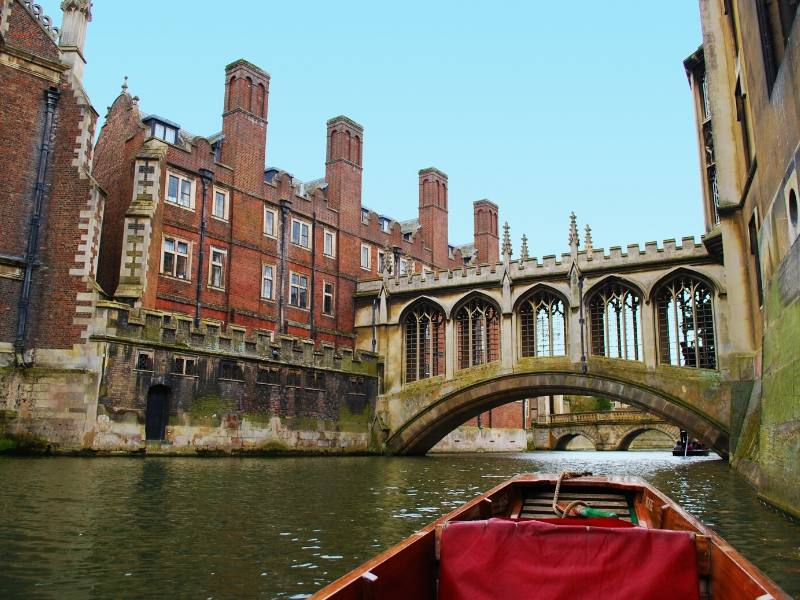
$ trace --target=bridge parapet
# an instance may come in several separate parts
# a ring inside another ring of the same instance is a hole
[[[664,419],[640,410],[617,410],[613,411],[605,411],[541,415],[537,416],[537,425],[545,426],[552,425],[592,424],[597,423],[665,423]]]
[[[577,263],[580,270],[587,275],[593,272],[605,272],[609,270],[632,270],[655,265],[665,266],[675,263],[690,263],[709,259],[709,254],[702,242],[696,242],[694,236],[682,237],[680,245],[673,239],[664,240],[660,245],[655,241],[646,242],[643,249],[639,244],[628,244],[624,250],[621,246],[612,246],[607,251],[602,248],[577,251]],[[401,293],[467,285],[500,284],[505,273],[504,263],[463,266],[459,269],[434,271],[387,277],[386,280],[376,279],[360,282],[358,286],[359,294],[379,293],[386,283],[388,293]],[[572,266],[571,253],[558,255],[545,255],[541,259],[534,257],[510,261],[508,273],[514,278],[547,278],[560,275],[566,277]]]

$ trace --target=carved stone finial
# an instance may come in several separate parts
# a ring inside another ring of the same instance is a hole
[[[574,212],[570,212],[570,216],[569,235],[568,240],[569,246],[577,248],[579,244],[579,239],[576,216]]]
[[[380,266],[382,274],[387,278],[392,276],[394,268],[393,252],[387,242],[384,247],[383,254],[383,264]]]
[[[128,77],[126,74],[123,79],[123,82],[121,86],[121,90],[123,94],[127,93],[128,87]]]
[[[503,240],[502,251],[504,262],[509,262],[512,251],[512,248],[510,238],[510,228],[508,222],[506,221],[503,227],[504,232],[503,235]]]
[[[89,0],[62,0],[60,7],[62,11],[78,11],[83,13],[86,17],[88,21],[91,21],[91,12],[92,2]]]
[[[529,258],[527,241],[529,241],[527,237],[524,233],[521,239],[520,256],[520,261],[527,261]]]
[[[590,225],[586,224],[585,226],[585,230],[584,245],[587,258],[590,259],[592,258],[593,250],[593,244]]]

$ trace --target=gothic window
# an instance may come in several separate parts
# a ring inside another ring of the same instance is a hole
[[[405,355],[405,382],[407,383],[444,374],[445,368],[445,319],[443,310],[431,302],[420,302],[413,310],[409,311],[404,319]]]
[[[565,355],[566,345],[566,334],[565,309],[563,301],[553,293],[541,290],[536,292],[525,299],[522,303],[519,314],[521,337],[521,357],[560,356]]]
[[[589,305],[591,324],[591,347],[593,355],[632,360],[642,360],[641,298],[634,290],[620,283],[610,283],[605,285],[592,296]]]
[[[698,279],[687,275],[683,275],[674,278],[663,285],[656,297],[658,321],[660,363],[677,366],[716,369],[716,359],[713,316],[713,294],[710,287]]]
[[[457,332],[457,362],[459,370],[495,361],[499,359],[499,313],[494,305],[482,299],[473,299],[459,309],[455,315]]]

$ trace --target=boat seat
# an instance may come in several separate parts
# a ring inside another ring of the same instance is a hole
[[[699,599],[699,575],[696,536],[689,532],[633,527],[624,528],[563,526],[532,520],[489,519],[473,521],[451,521],[440,531],[440,569],[438,596],[441,600],[537,597],[541,598],[569,598],[573,600],[604,598],[663,600],[678,598],[692,600]]]
[[[559,502],[568,503],[577,500],[585,501],[593,507],[614,513],[620,519],[631,522],[631,505],[627,497],[621,493],[617,493],[586,491],[572,491],[565,489],[559,494]],[[553,490],[538,490],[527,493],[523,499],[520,512],[516,515],[520,519],[539,519],[552,518],[554,515],[552,507],[553,499]]]

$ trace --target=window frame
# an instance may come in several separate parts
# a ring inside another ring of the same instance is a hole
[[[361,211],[360,220],[362,224],[367,225],[369,224],[369,209],[363,208],[361,208]]]
[[[294,271],[290,271],[289,280],[290,286],[288,302],[289,306],[299,309],[305,310],[309,310],[309,276],[303,273]],[[297,288],[297,297],[298,303],[294,303],[292,300],[293,296],[292,292],[293,288]],[[300,298],[304,295],[300,292],[304,292],[305,303],[301,304],[299,302]],[[305,285],[301,287],[300,282],[301,279],[305,279]],[[293,280],[297,277],[297,283]]]
[[[263,215],[262,230],[265,236],[273,238],[277,238],[278,234],[278,213],[277,209],[272,208],[265,204],[264,209]],[[267,220],[266,215],[268,212],[272,214],[272,229],[271,233],[266,230],[266,226]]]
[[[172,235],[162,234],[161,254],[159,274],[179,281],[187,282],[191,282],[191,273],[192,243],[188,240]],[[174,249],[171,251],[175,258],[173,262],[173,268],[172,272],[165,272],[165,256],[166,250],[165,245],[167,240],[172,240],[175,245]],[[186,277],[181,277],[177,275],[177,256],[184,256],[186,259]],[[177,248],[179,242],[186,243],[187,249],[186,254],[179,254]]]
[[[170,369],[170,375],[176,375],[184,377],[198,377],[197,370],[197,357],[179,354],[175,354],[172,359],[172,363]],[[175,365],[177,360],[183,361],[181,371],[175,371]],[[192,365],[192,373],[187,373],[186,370],[187,361],[191,361]]]
[[[371,271],[371,259],[372,249],[371,245],[362,242],[360,246],[360,269],[367,271]],[[366,267],[364,261],[364,253],[365,249],[367,251],[367,255]]]
[[[226,289],[225,282],[227,263],[227,249],[223,249],[212,245],[213,246],[209,246],[209,266],[207,288],[224,291]],[[220,268],[220,285],[218,286],[213,284],[213,274],[215,266]],[[216,252],[223,255],[222,263],[215,263],[214,258],[214,253]]]
[[[262,263],[261,276],[260,297],[262,301],[275,301],[275,277],[276,265],[269,263]],[[264,283],[266,279],[265,272],[267,268],[271,269],[272,275],[269,279],[270,283],[271,293],[268,297],[264,295]]]
[[[195,198],[196,194],[196,183],[194,178],[176,171],[170,170],[166,170],[164,197],[166,203],[176,206],[184,210],[188,210],[194,212],[196,204]],[[181,195],[183,186],[183,182],[189,182],[190,186],[189,196],[189,206],[185,205],[180,202]],[[169,186],[171,177],[178,179],[178,196],[173,200],[170,196]]]
[[[152,373],[155,371],[154,351],[150,350],[143,350],[139,349],[141,350],[137,350],[136,360],[134,364],[134,370],[137,371]],[[139,366],[140,358],[144,356],[148,357],[150,362],[150,369],[143,368]]]
[[[323,255],[330,258],[336,258],[336,236],[334,231],[324,228],[323,231]],[[329,254],[326,250],[327,240],[330,239],[331,243],[331,250]]]
[[[229,222],[230,194],[226,189],[214,186],[212,192],[212,198],[211,217],[220,221]],[[217,194],[221,194],[224,198],[223,203],[223,215],[220,216],[215,213]]]
[[[313,231],[312,224],[296,217],[292,217],[290,228],[290,243],[307,251],[311,251]],[[307,229],[306,239],[309,245],[304,245],[301,243],[303,238],[302,231],[304,225]],[[295,228],[295,224],[299,224],[299,237],[298,241],[295,241],[294,236]]]
[[[335,314],[335,284],[332,282],[323,279],[323,296],[321,312],[324,315],[333,317]],[[326,311],[326,298],[330,298],[330,311]],[[330,286],[330,292],[327,290],[328,286]]]

